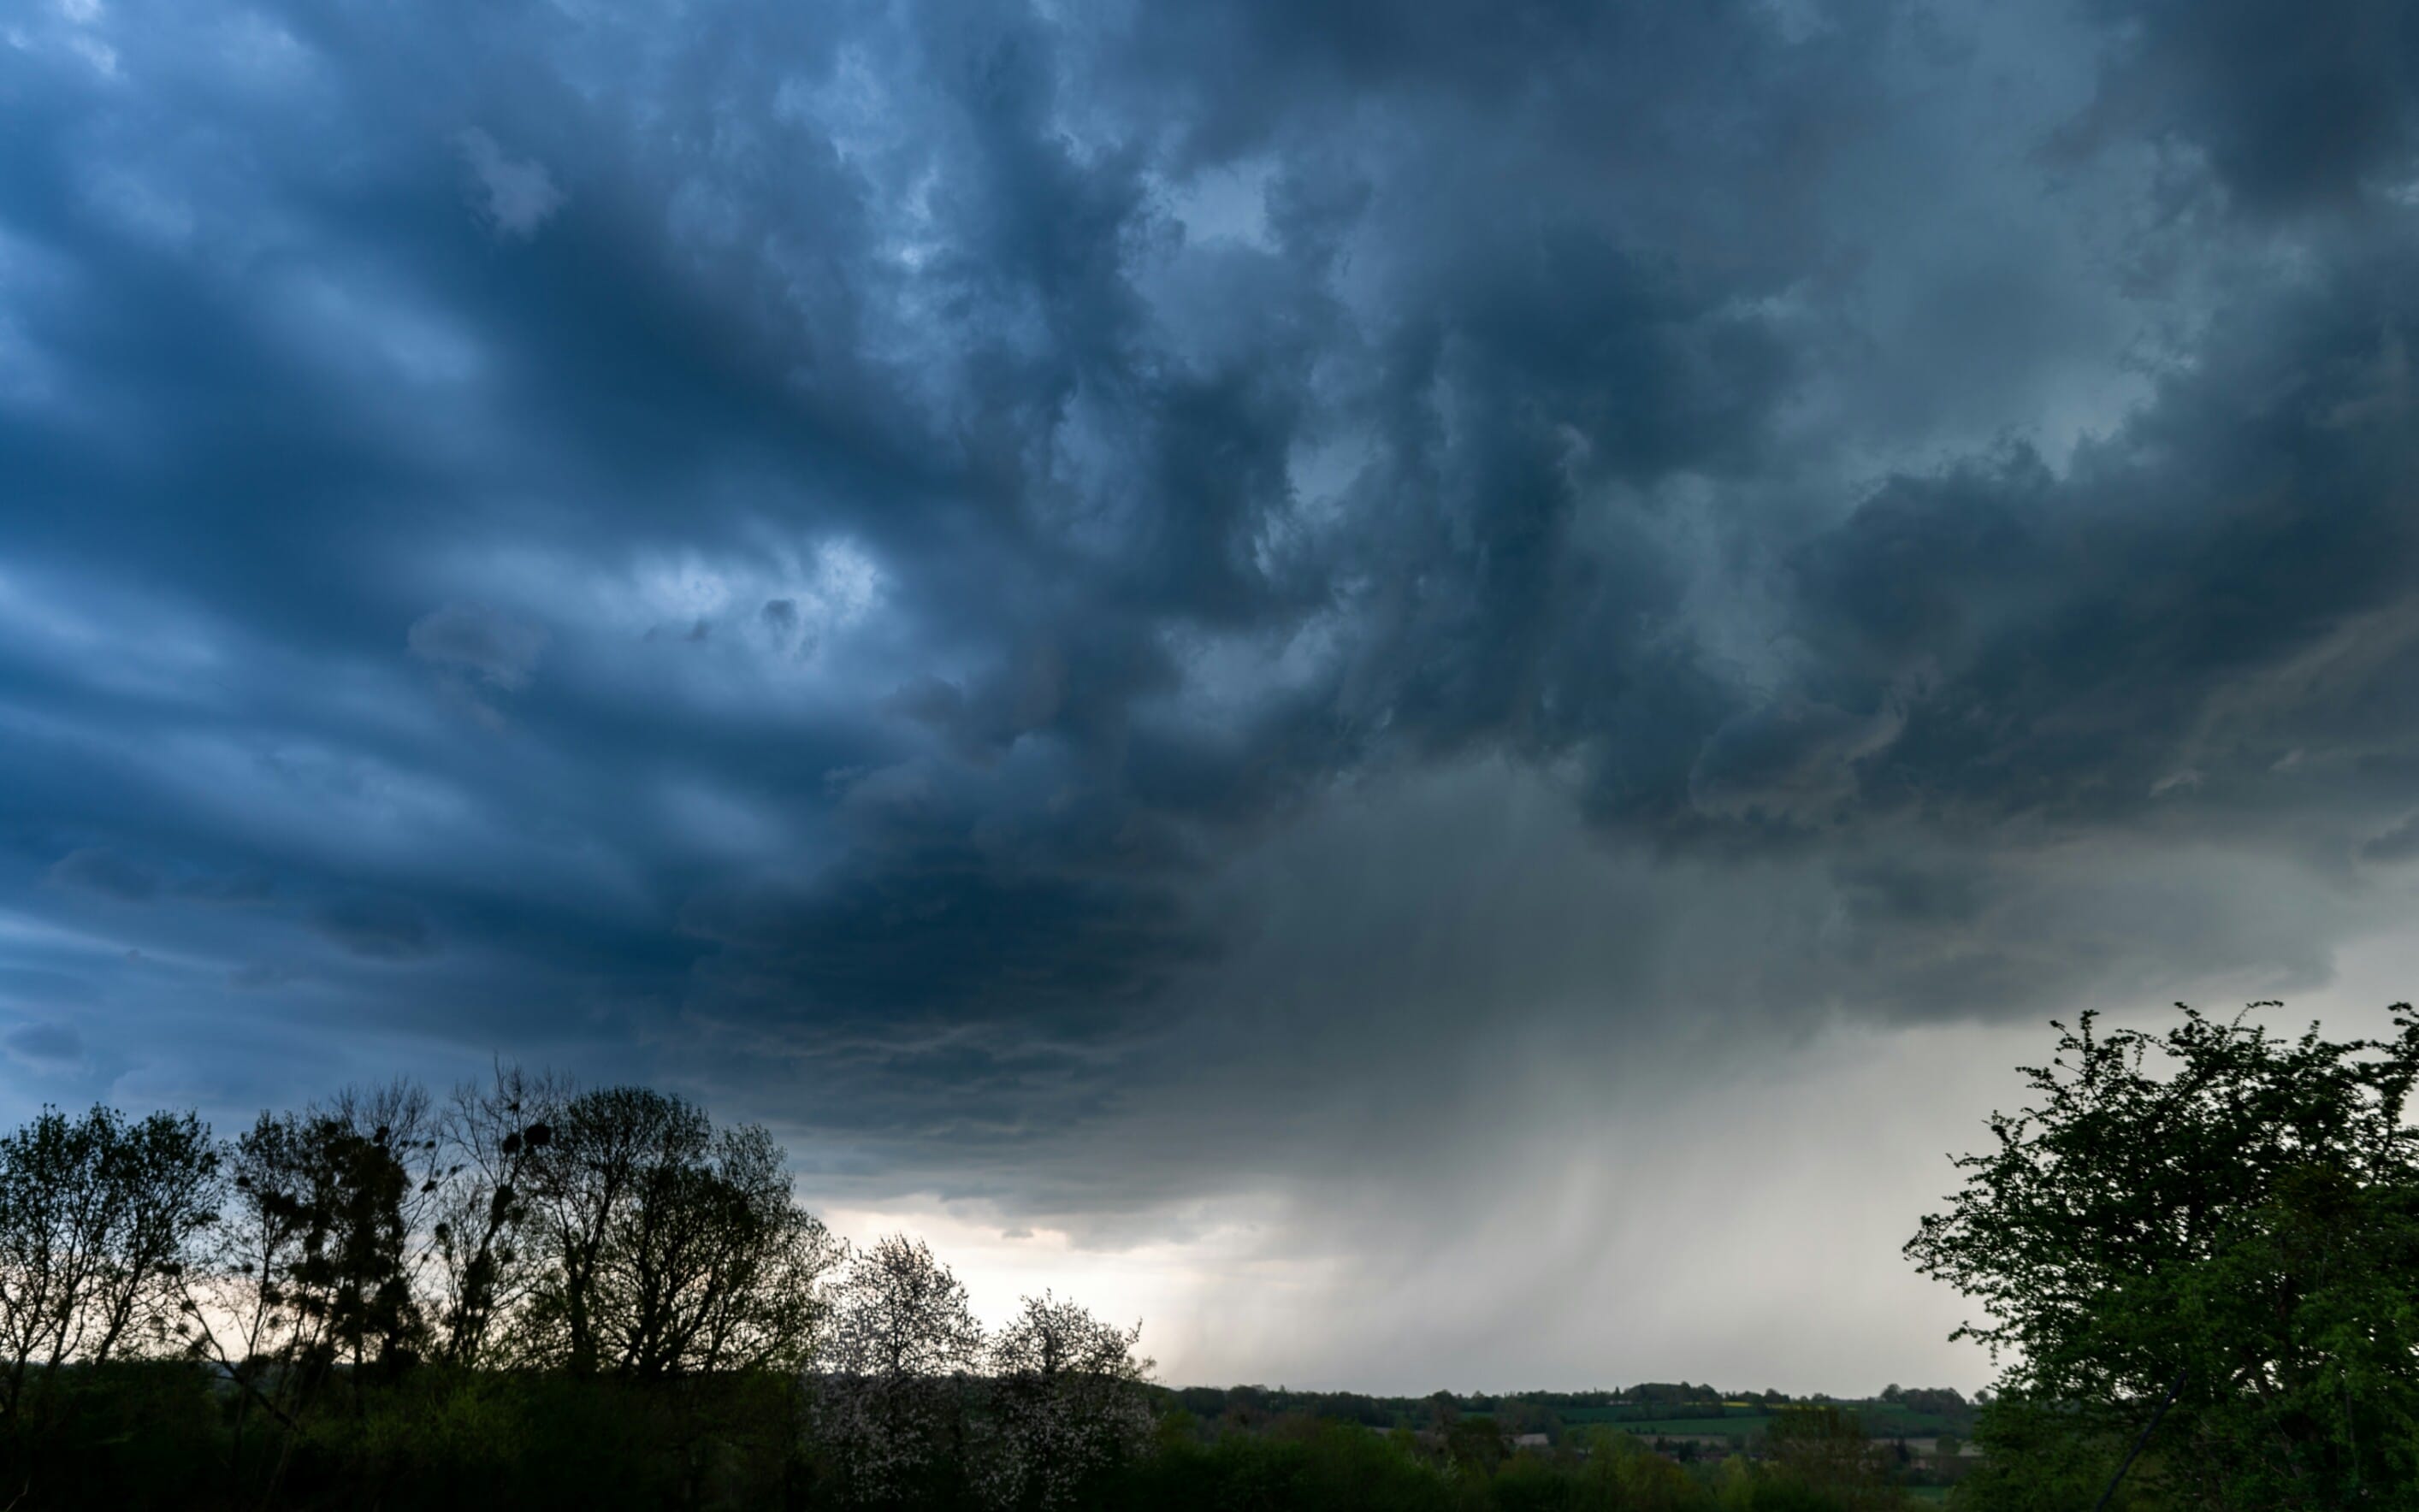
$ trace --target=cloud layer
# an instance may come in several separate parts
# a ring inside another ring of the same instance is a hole
[[[406,1063],[452,1075],[498,1052],[674,1083],[778,1123],[831,1202],[941,1201],[1109,1245],[1167,1242],[1218,1202],[1274,1212],[1285,1242],[1362,1257],[1424,1242],[1404,1211],[1572,1140],[1594,1103],[1720,1042],[1770,1068],[1822,1035],[2019,1023],[2052,1006],[2163,1000],[2204,982],[2304,991],[2407,903],[2419,815],[2419,455],[2410,263],[2419,214],[2419,23],[2385,1],[2095,4],[2057,12],[1947,4],[970,6],[562,8],[119,4],[13,22],[0,98],[0,1000],[13,1095],[177,1099],[225,1110]]]

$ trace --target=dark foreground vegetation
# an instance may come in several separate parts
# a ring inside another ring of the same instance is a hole
[[[1045,1294],[996,1331],[978,1327],[947,1266],[904,1237],[852,1249],[799,1207],[771,1136],[643,1088],[580,1090],[509,1070],[440,1103],[401,1083],[261,1119],[223,1144],[190,1115],[46,1114],[0,1141],[0,1507],[663,1507],[1870,1509],[1939,1499],[1984,1512],[2088,1508],[2123,1468],[2114,1506],[2150,1509],[2419,1507],[2419,1148],[2404,1118],[2419,1041],[2407,1011],[2387,1041],[2288,1041],[2191,1013],[2169,1034],[2064,1032],[2031,1109],[1993,1119],[1995,1149],[1962,1162],[1968,1182],[1908,1245],[1917,1265],[1971,1295],[1985,1315],[1966,1332],[2008,1354],[1996,1393],[1978,1408],[1951,1391],[1900,1391],[1856,1405],[1679,1386],[1416,1399],[1153,1386],[1138,1333]]]
[[[1130,1443],[1059,1481],[1003,1484],[983,1382],[960,1381],[961,1402],[934,1421],[935,1442],[906,1445],[886,1490],[851,1482],[848,1446],[820,1437],[812,1384],[759,1374],[642,1383],[606,1375],[454,1372],[433,1365],[319,1405],[293,1427],[256,1427],[239,1438],[232,1403],[188,1365],[139,1362],[67,1373],[47,1406],[39,1441],[17,1443],[8,1489],[22,1506],[160,1508],[488,1508],[1081,1507],[1148,1509],[1707,1509],[1826,1512],[1902,1505],[1901,1467],[1836,1408],[1780,1418],[1796,1438],[1763,1460],[1733,1454],[1683,1463],[1614,1428],[1585,1428],[1552,1449],[1516,1449],[1483,1418],[1463,1418],[1454,1431],[1375,1430],[1333,1418],[1290,1413],[1250,1426],[1200,1421],[1179,1408],[1157,1414]]]

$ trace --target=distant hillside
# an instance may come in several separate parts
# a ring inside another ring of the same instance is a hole
[[[1776,1413],[1790,1406],[1825,1404],[1853,1411],[1875,1438],[1969,1437],[1978,1405],[1952,1388],[1888,1388],[1875,1397],[1791,1396],[1777,1391],[1721,1391],[1709,1385],[1649,1382],[1625,1388],[1574,1392],[1525,1391],[1503,1394],[1441,1392],[1412,1397],[1257,1386],[1160,1388],[1163,1411],[1179,1408],[1202,1420],[1248,1426],[1283,1417],[1352,1422],[1378,1428],[1421,1428],[1469,1417],[1494,1417],[1509,1433],[1542,1432],[1555,1437],[1564,1428],[1611,1425],[1641,1435],[1759,1438]]]

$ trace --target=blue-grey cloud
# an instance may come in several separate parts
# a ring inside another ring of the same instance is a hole
[[[70,1026],[59,1024],[28,1024],[12,1029],[0,1041],[11,1054],[38,1062],[69,1062],[82,1057],[85,1048],[81,1035]]]
[[[2419,817],[2404,819],[2363,842],[2359,850],[2363,859],[2388,864],[2419,859]]]
[[[86,846],[69,853],[49,868],[48,880],[54,885],[79,888],[130,902],[147,902],[160,891],[160,878],[149,868],[102,846]]]
[[[706,4],[685,13],[130,3],[26,22],[0,104],[0,812],[1,1006],[28,1025],[78,1019],[97,1082],[238,1103],[399,1055],[474,1068],[494,1049],[686,1083],[780,1118],[837,1184],[959,1189],[1101,1215],[1330,1150],[1371,1160],[1441,1105],[1479,1031],[1592,1045],[1697,1013],[1748,1025],[1988,1017],[2197,974],[2323,980],[2334,940],[2375,918],[2418,795],[2419,563],[2412,559],[2412,29],[2390,5],[2099,5],[2075,15],[1882,4],[1057,6]],[[1366,1128],[1315,1137],[1331,1101]]]
[[[435,933],[423,910],[406,900],[372,897],[349,897],[331,901],[317,909],[313,921],[319,932],[352,954],[380,960],[408,960],[432,954],[439,949]]]
[[[2407,183],[2419,130],[2419,20],[2392,0],[2334,0],[2308,7],[2253,0],[2194,4],[2171,0],[2104,0],[2097,8],[2122,40],[2091,112],[2075,124],[2072,144],[2097,147],[2114,141],[2178,143],[2200,157],[2218,182],[2246,208],[2258,212],[2335,208]]]
[[[526,687],[534,672],[547,638],[542,627],[515,622],[478,606],[448,604],[413,622],[406,639],[411,653],[431,666],[471,676],[496,689],[516,691]]]
[[[482,211],[501,236],[526,239],[562,207],[565,197],[542,162],[512,158],[484,131],[470,127],[456,139],[466,162],[476,180]]]

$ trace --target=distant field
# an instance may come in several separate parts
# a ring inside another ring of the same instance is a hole
[[[1717,1417],[1696,1417],[1659,1419],[1641,1422],[1623,1422],[1607,1419],[1593,1420],[1641,1436],[1666,1435],[1759,1436],[1771,1420],[1766,1417],[1743,1412]],[[1565,1413],[1566,1423],[1572,1419]]]
[[[1970,1426],[1936,1413],[1869,1412],[1863,1414],[1869,1432],[1880,1437],[1935,1437],[1943,1433],[1963,1434],[1970,1432]]]
[[[1625,1421],[1619,1415],[1621,1408],[1565,1409],[1559,1414],[1565,1424],[1573,1426],[1609,1425],[1638,1435],[1760,1436],[1773,1420],[1771,1415],[1745,1410],[1728,1412],[1717,1416],[1705,1414]],[[1857,1407],[1869,1433],[1879,1438],[1927,1438],[1965,1431],[1963,1426],[1936,1414]]]
[[[1611,1424],[1635,1427],[1641,1424],[1623,1422],[1622,1413],[1637,1412],[1636,1408],[1618,1406],[1559,1409],[1558,1415],[1567,1424]],[[1762,1421],[1762,1416],[1750,1410],[1741,1409],[1715,1414],[1702,1411],[1643,1420],[1648,1423],[1662,1424],[1676,1422],[1722,1421],[1744,1423]]]

